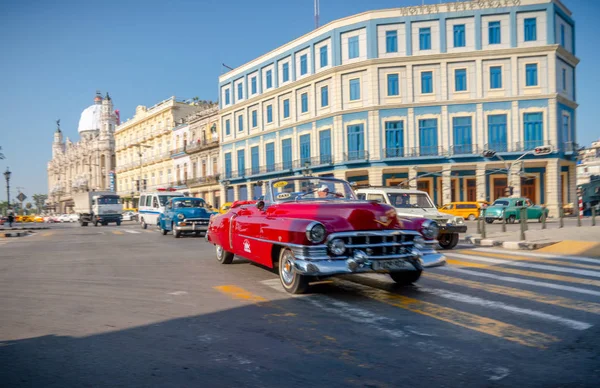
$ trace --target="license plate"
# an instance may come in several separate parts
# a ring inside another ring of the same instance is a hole
[[[372,261],[372,266],[373,270],[380,271],[389,271],[406,269],[413,268],[409,263],[404,260],[398,259],[391,260],[382,260]]]

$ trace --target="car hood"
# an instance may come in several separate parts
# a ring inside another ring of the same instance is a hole
[[[204,208],[185,208],[181,209],[177,209],[174,214],[183,214],[185,218],[208,218],[214,213]]]
[[[329,233],[356,230],[373,230],[398,229],[417,230],[417,224],[408,220],[400,220],[396,217],[395,210],[391,206],[374,202],[360,201],[324,201],[306,203],[298,202],[273,205],[268,208],[267,215],[273,217],[283,217],[314,220],[323,223],[326,227]]]
[[[440,222],[447,223],[451,219],[455,217],[451,215],[444,213],[439,212],[437,208],[395,208],[396,212],[399,217],[420,218],[425,218],[433,220]]]

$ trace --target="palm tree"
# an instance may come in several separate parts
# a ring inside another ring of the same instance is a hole
[[[3,153],[1,151],[0,153],[0,160],[5,159],[5,157]],[[0,151],[2,149],[1,145],[0,147]]]

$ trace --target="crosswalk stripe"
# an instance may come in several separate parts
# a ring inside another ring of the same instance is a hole
[[[505,273],[523,276],[533,277],[570,283],[575,283],[593,286],[600,287],[600,281],[587,279],[576,278],[567,276],[520,270],[510,268],[506,268],[487,264],[469,262],[451,259],[447,259],[447,263],[453,265],[464,267],[476,268]]]
[[[600,304],[576,300],[562,297],[545,295],[525,290],[469,280],[462,278],[458,278],[435,273],[429,272],[425,274],[426,279],[431,279],[445,283],[476,289],[488,292],[516,298],[520,298],[535,302],[557,306],[565,308],[583,311],[596,314],[600,314]]]
[[[142,232],[131,230],[125,229],[124,231],[131,234],[139,234]]]
[[[244,300],[254,303],[263,302],[269,301],[268,300],[258,295],[256,295],[240,287],[233,285],[224,285],[222,286],[217,286],[213,288],[227,295],[233,299]]]
[[[386,304],[403,309],[472,330],[521,344],[527,346],[545,349],[549,345],[560,340],[556,337],[550,335],[474,314],[419,300],[358,284],[343,280],[336,280],[336,282],[351,284],[351,289],[355,290],[359,289],[359,294]]]
[[[42,233],[41,236],[43,237],[47,237],[52,235],[56,233],[54,232],[44,232],[46,233]]]
[[[589,263],[600,264],[600,258],[596,258],[576,256],[554,255],[556,254],[540,253],[528,252],[524,251],[512,252],[498,249],[486,248],[482,248],[474,250],[478,251],[482,251],[495,253],[499,253],[516,256],[522,256],[533,257],[548,258],[558,260],[564,260],[585,262]]]
[[[600,296],[600,292],[576,287],[552,283],[542,282],[534,280],[504,276],[488,273],[447,266],[443,267],[440,267],[439,270],[458,273],[475,276],[493,279],[508,282],[524,284],[548,288],[577,293],[598,296]]]
[[[494,253],[490,253],[482,251],[468,250],[461,250],[460,252],[463,254],[474,255],[478,255],[486,257],[499,258],[503,259],[521,261],[537,263],[541,263],[572,267],[582,268],[596,270],[600,270],[600,261],[598,261],[598,265],[594,265],[575,263],[568,261],[564,261],[560,262],[552,260],[540,258],[534,258],[504,254]]]
[[[123,235],[124,233],[120,231],[112,231],[113,234],[118,235]]]
[[[595,271],[572,268],[568,268],[550,265],[529,263],[527,262],[521,262],[513,260],[507,260],[490,258],[476,255],[466,254],[468,255],[452,253],[446,255],[449,257],[455,257],[460,259],[464,259],[484,262],[494,264],[499,264],[525,268],[538,269],[556,272],[561,272],[591,277],[596,277],[600,278],[600,271]]]

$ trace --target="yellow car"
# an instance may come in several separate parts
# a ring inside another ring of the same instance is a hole
[[[441,212],[455,216],[459,216],[472,221],[478,218],[480,214],[481,203],[477,202],[453,202],[443,206],[440,210]]]
[[[232,204],[232,202],[226,202],[220,207],[219,212],[220,214],[224,214],[231,208]]]
[[[35,216],[33,222],[38,223],[44,223],[44,218],[41,216]]]

